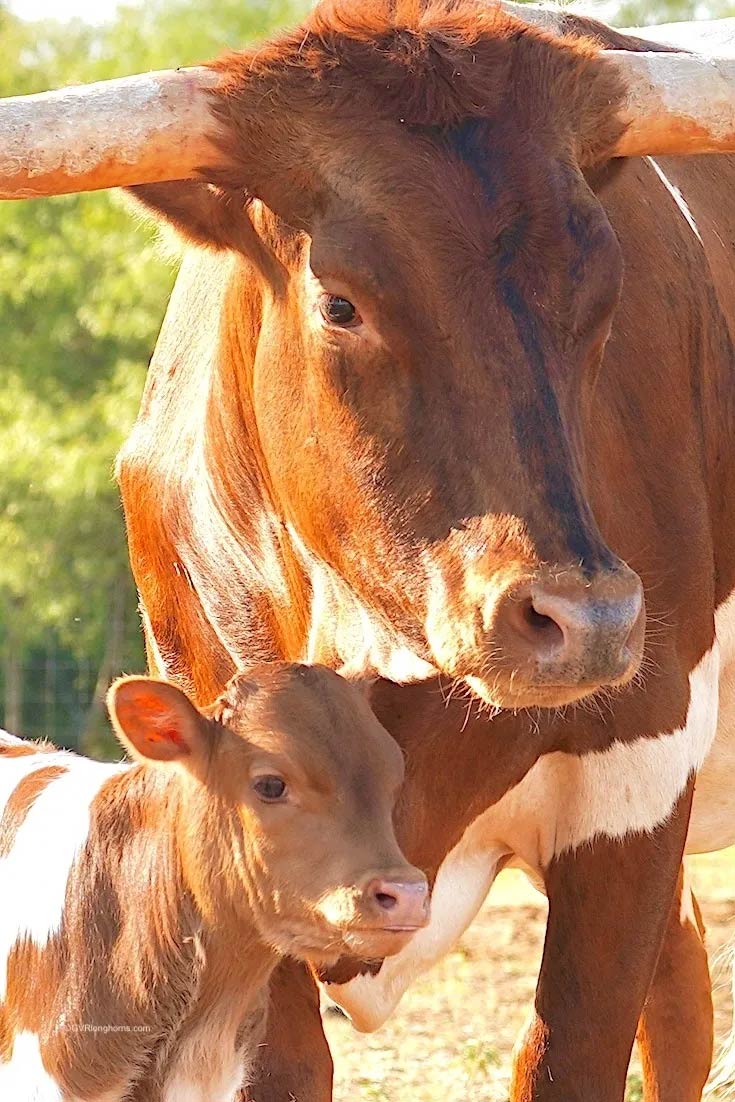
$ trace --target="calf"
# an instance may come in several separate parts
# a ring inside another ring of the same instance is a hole
[[[355,688],[325,668],[275,663],[236,676],[215,704],[201,713],[174,685],[146,678],[121,679],[110,690],[108,705],[118,737],[137,762],[107,765],[4,735],[0,738],[0,1099],[16,1102],[228,1102],[242,1085],[265,1023],[267,981],[280,954],[328,965],[346,952],[370,959],[397,952],[428,919],[426,878],[406,862],[395,840],[391,812],[403,774],[402,754]]]

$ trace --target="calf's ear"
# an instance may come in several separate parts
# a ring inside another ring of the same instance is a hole
[[[122,744],[138,760],[159,763],[179,762],[193,766],[207,754],[211,744],[212,726],[192,703],[184,692],[167,682],[144,677],[129,677],[117,680],[110,689],[107,698],[108,708],[113,725]]]

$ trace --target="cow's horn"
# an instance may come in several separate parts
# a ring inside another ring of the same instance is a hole
[[[627,88],[624,116],[628,126],[616,149],[620,156],[669,155],[735,151],[735,57],[721,58],[682,53],[632,53],[621,51],[605,51],[604,55],[618,68]]]
[[[217,84],[217,75],[204,67],[151,73],[35,95],[0,100],[0,198],[26,198],[193,177],[198,166],[211,163],[216,155],[206,136],[214,127],[205,93]]]
[[[31,96],[0,100],[0,198],[26,198],[193,177],[198,167],[213,163],[217,155],[207,136],[212,133],[213,118],[209,110],[207,91],[215,87],[219,77],[205,67],[153,73]],[[606,50],[603,55],[618,68],[628,89],[623,114],[628,126],[615,151],[624,156],[735,151],[735,58],[717,58],[681,53],[634,53]]]

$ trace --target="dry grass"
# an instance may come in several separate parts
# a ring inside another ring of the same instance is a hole
[[[325,1023],[335,1059],[335,1102],[467,1102],[503,1102],[507,1101],[511,1050],[531,1006],[543,938],[546,904],[517,871],[502,873],[478,919],[453,951],[439,966],[416,982],[388,1024],[375,1035],[359,1036],[344,1018],[328,1014]],[[735,937],[735,850],[693,860],[692,871],[707,926],[711,960],[714,964],[717,1036],[722,1040],[730,1026],[729,974],[716,963],[723,947]],[[637,1102],[641,1098],[639,1069],[634,1059],[629,1078],[627,1102]]]

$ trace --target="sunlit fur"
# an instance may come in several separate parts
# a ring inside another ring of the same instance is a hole
[[[2,735],[0,739],[0,786],[9,777],[0,806],[0,884],[4,898],[0,930],[0,1084],[9,1100],[79,1098],[179,1102],[183,1097],[230,1101],[242,1083],[264,1033],[268,979],[281,954],[325,966],[347,952],[369,957],[387,956],[406,945],[412,932],[379,908],[367,886],[376,881],[426,882],[404,859],[394,835],[391,813],[404,770],[400,750],[374,717],[361,692],[329,670],[282,664],[255,668],[237,678],[203,715],[172,685],[141,678],[123,679],[112,688],[109,709],[122,741],[137,761],[134,765],[105,765]],[[282,801],[264,803],[253,787],[263,773],[281,776],[287,783]]]

